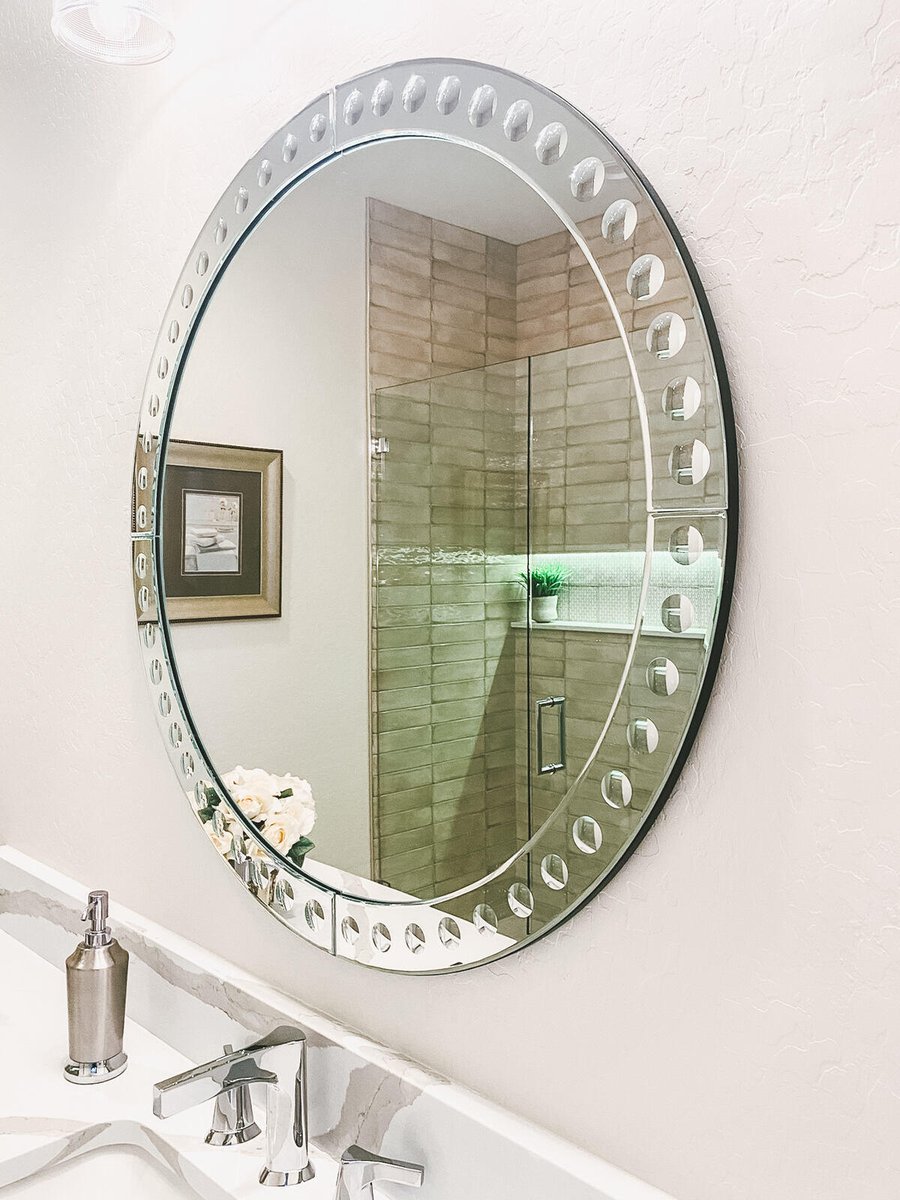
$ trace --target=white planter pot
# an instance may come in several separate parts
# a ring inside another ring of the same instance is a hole
[[[558,614],[558,595],[531,598],[531,616],[533,621],[537,623],[551,623],[557,620]]]

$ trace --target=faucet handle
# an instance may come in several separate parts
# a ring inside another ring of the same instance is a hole
[[[260,1134],[260,1128],[254,1119],[249,1082],[236,1082],[216,1098],[212,1125],[205,1139],[205,1143],[216,1146],[225,1146],[247,1143]],[[240,1078],[241,1072],[235,1069],[237,1063],[225,1078]],[[234,1054],[234,1049],[231,1044],[226,1044],[223,1049],[226,1055]]]
[[[392,1182],[420,1188],[424,1178],[424,1168],[418,1164],[382,1157],[354,1144],[342,1154],[336,1187],[335,1200],[356,1200],[361,1197],[365,1200],[374,1200],[372,1185],[376,1182]]]

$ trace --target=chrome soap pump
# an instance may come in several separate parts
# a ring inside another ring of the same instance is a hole
[[[68,1010],[69,1060],[65,1067],[65,1079],[76,1084],[100,1083],[121,1075],[127,1065],[127,1056],[123,1050],[123,1041],[128,963],[129,955],[112,936],[108,923],[108,892],[92,891],[81,919],[90,922],[82,940],[66,961]]]

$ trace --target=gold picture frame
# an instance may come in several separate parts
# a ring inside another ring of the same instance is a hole
[[[205,621],[275,617],[281,616],[283,452],[279,450],[173,440],[167,448],[161,528],[161,556],[164,576],[165,611],[169,622]]]

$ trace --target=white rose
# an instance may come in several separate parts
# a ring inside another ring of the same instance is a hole
[[[307,836],[311,831],[314,825],[316,817],[315,803],[310,785],[307,781],[291,775],[287,775],[280,777],[276,777],[274,781],[278,790],[282,792],[289,790],[292,794],[284,799],[282,811],[290,812],[300,828],[300,836]]]
[[[305,837],[310,834],[314,826],[316,818],[315,807],[302,802],[294,804],[292,798],[288,803],[287,811],[295,822],[299,831],[298,837]]]
[[[246,837],[245,852],[249,858],[264,861],[269,861],[269,853],[266,847],[261,844],[254,838]]]
[[[223,783],[234,801],[248,820],[255,822],[263,819],[277,808],[276,789],[273,785],[273,776],[259,768],[247,770],[240,766],[223,776]]]
[[[267,819],[263,832],[264,836],[274,850],[286,855],[302,835],[300,822],[296,818],[291,810],[285,809]]]
[[[207,830],[211,840],[216,849],[221,855],[226,856],[232,852],[233,846],[233,836],[231,831],[227,828],[220,834],[215,832],[210,822]]]

